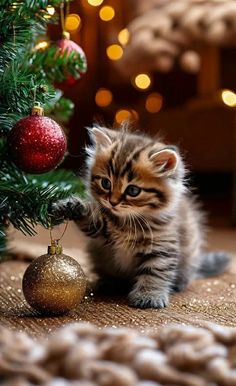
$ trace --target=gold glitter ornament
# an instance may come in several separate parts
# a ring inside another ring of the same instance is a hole
[[[85,295],[86,287],[86,277],[79,263],[73,258],[62,253],[62,247],[53,241],[51,246],[48,247],[48,253],[37,258],[30,264],[24,273],[22,287],[25,298],[31,307],[43,314],[50,315],[57,315],[64,314],[77,307]]]

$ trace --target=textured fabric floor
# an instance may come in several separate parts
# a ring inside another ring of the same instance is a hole
[[[184,292],[173,296],[169,308],[161,310],[141,310],[128,307],[125,297],[120,296],[89,294],[77,309],[64,317],[40,317],[25,303],[21,288],[22,275],[28,263],[21,261],[10,261],[0,264],[0,324],[15,330],[24,330],[35,336],[45,335],[56,328],[69,322],[77,321],[94,322],[98,327],[111,326],[115,328],[122,326],[133,327],[141,331],[154,331],[169,323],[179,323],[183,325],[203,325],[206,320],[229,326],[236,326],[236,229],[225,226],[217,226],[211,230],[208,236],[210,249],[224,249],[233,253],[234,257],[228,272],[220,276],[202,280],[197,280]],[[39,234],[34,238],[26,237],[15,231],[10,232],[11,243],[15,251],[21,253],[22,257],[31,256],[36,257],[46,252],[49,241],[49,232],[39,228]],[[64,253],[76,258],[81,264],[87,274],[90,274],[85,254],[83,250],[85,242],[82,235],[78,231],[76,226],[71,222],[63,239]],[[58,230],[54,230],[54,237],[57,238],[63,230],[62,225]]]

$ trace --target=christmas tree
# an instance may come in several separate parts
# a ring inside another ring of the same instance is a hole
[[[82,187],[81,182],[70,172],[61,169],[54,171],[55,163],[48,164],[45,172],[44,163],[48,161],[47,157],[37,163],[36,168],[30,166],[34,155],[34,144],[27,153],[21,149],[23,134],[23,142],[28,141],[30,135],[34,142],[38,141],[37,135],[42,135],[42,130],[45,130],[45,141],[44,145],[46,154],[53,153],[50,142],[56,139],[49,137],[56,129],[60,135],[61,145],[60,150],[64,152],[65,137],[59,126],[49,118],[41,116],[43,106],[46,114],[52,114],[55,119],[59,117],[61,121],[69,117],[73,106],[72,102],[62,97],[62,93],[53,87],[53,82],[62,82],[69,78],[78,79],[86,69],[86,61],[81,50],[61,48],[61,43],[56,45],[38,44],[46,34],[48,23],[58,22],[59,18],[55,9],[61,11],[62,31],[64,27],[64,11],[68,3],[57,0],[2,0],[0,7],[0,257],[5,254],[7,247],[7,229],[10,224],[25,234],[35,235],[35,225],[40,224],[46,227],[50,226],[49,205],[58,199],[65,198],[74,193],[81,192]],[[44,122],[49,122],[51,126],[48,133]],[[61,153],[59,159],[55,159],[57,164],[64,157]],[[31,127],[26,127],[29,119]],[[26,166],[28,156],[29,167]],[[22,138],[15,138],[20,134]],[[69,40],[66,42],[75,44]],[[33,115],[30,116],[33,107]]]

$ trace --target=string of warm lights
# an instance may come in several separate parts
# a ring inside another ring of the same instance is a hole
[[[129,32],[127,28],[123,28],[117,35],[117,42],[107,46],[106,51],[107,58],[112,61],[116,61],[122,58],[123,52],[123,47],[129,43]],[[110,5],[103,5],[103,0],[87,0],[88,4],[93,7],[99,7],[98,15],[102,22],[109,22],[114,19],[116,13],[114,8]],[[113,95],[111,91],[104,87],[100,87],[95,94],[95,102],[100,108],[105,108],[111,105],[113,101]],[[159,112],[162,106],[163,98],[157,93],[151,93],[146,97],[145,106],[146,110],[150,113],[154,113]],[[131,83],[138,91],[145,91],[151,87],[152,80],[150,75],[145,73],[140,73],[131,79]],[[81,29],[82,25],[81,17],[75,13],[71,13],[66,16],[65,23],[65,30],[71,33],[76,33]],[[120,123],[124,120],[139,120],[139,115],[135,109],[119,108],[115,114],[115,122]],[[35,47],[35,49],[46,49],[49,44],[47,41],[40,41]],[[47,8],[48,13],[47,17],[51,17],[55,12],[55,8],[49,5]]]
[[[117,36],[117,42],[109,45],[106,48],[106,54],[109,60],[116,61],[120,59],[123,55],[123,47],[128,44],[129,40],[129,32],[127,28],[122,28],[124,29],[120,30]],[[102,6],[99,10],[99,16],[102,21],[106,22],[110,21],[114,18],[116,13],[114,7],[107,5],[103,5],[103,0],[87,0],[88,4],[92,6],[97,7]],[[150,88],[152,83],[152,79],[150,75],[145,73],[140,73],[131,79],[131,83],[137,90],[141,91],[145,91]],[[113,96],[111,91],[104,87],[98,89],[95,96],[95,101],[98,106],[104,108],[110,106],[113,100]],[[148,112],[153,113],[160,111],[163,102],[163,98],[157,93],[152,93],[147,96],[145,103],[145,107]],[[136,110],[132,109],[122,108],[117,110],[115,114],[115,122],[120,123],[124,120],[130,119],[133,120],[138,120],[139,116]]]
[[[114,61],[118,61],[123,55],[124,47],[128,44],[130,36],[127,28],[124,28],[117,33],[117,42],[111,44],[106,47],[106,55],[109,60]],[[109,22],[115,18],[116,12],[113,6],[109,5],[103,5],[104,0],[87,0],[88,4],[93,7],[99,7],[98,16],[102,22]],[[145,97],[144,105],[147,112],[152,114],[157,113],[163,108],[163,96],[156,92],[151,92]],[[148,73],[139,73],[130,79],[132,86],[140,92],[145,92],[152,87],[152,76]],[[112,104],[113,100],[113,94],[108,88],[100,87],[95,94],[95,101],[96,105],[102,108],[106,108]],[[72,13],[67,16],[65,22],[65,29],[72,34],[79,31],[82,25],[81,17],[78,14]],[[120,123],[124,120],[138,120],[139,116],[136,110],[129,108],[120,108],[115,113],[115,122]],[[228,89],[226,90],[222,90],[220,94],[220,98],[223,103],[229,107],[236,107],[236,93]],[[35,49],[44,49],[48,47],[48,41],[40,41],[35,47]],[[55,11],[55,7],[49,6],[47,8],[48,15],[44,16],[48,18],[54,15]]]

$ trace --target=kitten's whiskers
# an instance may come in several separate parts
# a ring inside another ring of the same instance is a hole
[[[134,249],[135,249],[138,233],[137,234],[137,229],[135,219],[135,215],[134,217],[132,213],[129,214],[131,221],[132,219],[131,224],[132,222],[131,227],[132,230],[132,223],[133,225],[134,231],[134,235],[131,245],[131,247],[129,248]],[[132,232],[131,233],[132,235]]]
[[[130,215],[129,214],[127,218],[128,222],[128,233],[127,237],[124,238],[124,242],[123,242],[122,246],[127,247],[129,247],[130,241],[131,233],[130,229],[132,229],[132,223]]]
[[[146,230],[145,232],[144,228],[141,223],[142,222],[144,226],[146,226],[148,232],[150,236],[150,248],[152,248],[153,244],[153,240],[154,238],[152,230],[150,224],[149,225],[148,221],[141,213],[135,212],[134,214],[137,221],[138,222],[143,234],[144,239],[146,239]]]
[[[100,228],[97,228],[97,226],[99,223],[100,222],[96,220],[101,216],[102,208],[100,204],[98,203],[94,208],[92,212],[91,210],[91,218],[94,228],[98,230],[96,231],[100,231],[102,227],[102,223],[100,224]]]

